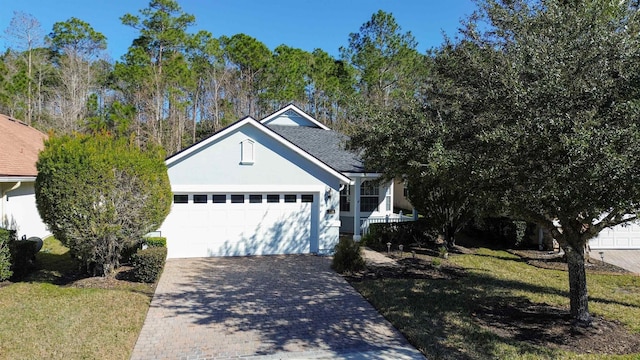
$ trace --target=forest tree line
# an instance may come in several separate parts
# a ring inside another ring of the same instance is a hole
[[[56,23],[46,35],[38,20],[29,14],[16,12],[4,35],[9,47],[0,56],[0,112],[25,122],[39,129],[57,133],[107,131],[124,136],[134,134],[139,141],[160,143],[170,154],[207,136],[226,125],[246,116],[261,118],[291,102],[334,129],[350,133],[360,120],[358,108],[372,105],[388,108],[420,93],[428,71],[429,56],[418,52],[416,39],[397,24],[392,14],[380,10],[356,32],[348,34],[346,46],[340,48],[340,57],[336,58],[320,48],[310,52],[282,44],[271,51],[264,43],[245,34],[215,37],[207,31],[188,32],[196,25],[195,15],[184,13],[177,0],[153,0],[137,14],[124,14],[120,19],[122,23],[139,31],[127,51],[117,62],[107,58],[108,39],[86,22],[74,17]]]

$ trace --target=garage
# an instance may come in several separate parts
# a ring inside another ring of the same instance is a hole
[[[601,249],[640,249],[640,225],[636,224],[629,224],[625,226],[619,225],[608,229],[602,230],[598,236],[590,241],[590,247],[592,250]]]
[[[211,193],[193,193],[191,194],[174,194],[174,202],[170,214],[165,221],[163,236],[184,239],[170,248],[170,257],[229,256],[291,254],[316,252],[318,245],[311,233],[317,228],[316,212],[317,194],[309,193],[233,193],[229,194]]]

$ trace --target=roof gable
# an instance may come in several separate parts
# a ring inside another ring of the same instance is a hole
[[[304,112],[293,104],[287,106],[264,118],[260,122],[265,125],[291,126],[295,126],[317,128],[325,130],[329,130],[329,128]]]
[[[251,126],[270,138],[281,144],[286,148],[301,156],[301,157],[320,168],[326,172],[337,178],[342,182],[349,183],[350,179],[340,172],[310,154],[251,117],[246,117],[238,121],[217,132],[205,139],[167,158],[165,162],[168,167],[178,163],[199,152],[209,146],[214,144],[219,140],[237,131],[244,126]]]
[[[37,162],[39,153],[44,147],[44,141],[47,137],[47,135],[32,127],[24,123],[5,115],[0,115],[0,155],[0,176],[26,176],[33,177],[37,176],[36,162]]]

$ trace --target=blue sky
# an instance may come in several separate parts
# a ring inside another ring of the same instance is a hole
[[[380,10],[392,13],[403,32],[410,31],[418,42],[418,51],[423,52],[442,43],[443,32],[450,36],[455,36],[461,19],[472,13],[475,7],[473,0],[257,0],[178,0],[185,12],[195,15],[197,24],[191,31],[208,30],[216,37],[223,35],[231,36],[238,33],[245,33],[263,42],[272,50],[281,44],[309,51],[319,48],[338,58],[340,47],[348,45],[348,34],[359,31],[360,26],[370,19],[372,14]],[[122,25],[119,18],[126,13],[138,15],[140,10],[148,6],[149,0],[0,0],[0,30],[3,36],[15,11],[31,14],[40,21],[43,33],[48,35],[54,23],[76,17],[89,23],[93,28],[107,36],[108,52],[112,59],[119,60],[137,34],[136,30]],[[0,48],[4,49],[9,45],[1,38]]]

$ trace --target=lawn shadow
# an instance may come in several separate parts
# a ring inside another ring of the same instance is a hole
[[[592,331],[604,331],[605,341],[589,341],[598,336],[588,333],[576,335],[568,307],[532,302],[524,295],[513,295],[521,293],[537,293],[568,298],[568,291],[560,290],[551,286],[531,284],[524,281],[497,278],[490,270],[477,269],[465,272],[464,276],[453,277],[445,280],[431,277],[419,278],[402,278],[367,280],[353,283],[392,323],[396,324],[414,345],[420,348],[429,357],[449,359],[470,359],[511,357],[515,354],[525,354],[537,358],[560,358],[564,349],[581,353],[591,352],[597,354],[623,350],[611,350],[610,340],[623,337],[632,347],[631,352],[640,351],[640,341],[623,326],[601,319],[597,320],[605,325]],[[590,300],[625,306],[638,306],[620,301],[591,297]],[[498,255],[474,254],[480,256],[512,261],[513,258]],[[505,348],[511,348],[512,354],[505,353]]]

